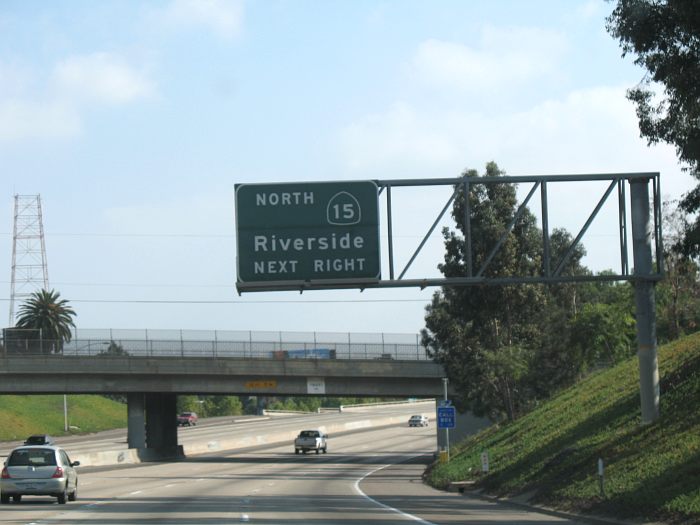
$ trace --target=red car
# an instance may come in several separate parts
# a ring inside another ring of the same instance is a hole
[[[177,422],[178,426],[194,426],[197,424],[198,418],[197,414],[194,412],[184,412],[179,414],[177,418]]]

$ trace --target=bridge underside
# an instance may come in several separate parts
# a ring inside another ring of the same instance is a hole
[[[331,397],[437,397],[442,395],[444,371],[440,365],[426,361],[303,359],[284,360],[250,359],[93,357],[48,356],[14,357],[0,360],[0,394],[126,394],[128,406],[128,448],[157,451],[161,457],[178,455],[176,411],[177,394],[268,396],[294,396],[315,395]]]

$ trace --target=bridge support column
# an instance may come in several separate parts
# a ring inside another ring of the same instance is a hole
[[[127,393],[127,438],[128,448],[142,449],[146,447],[145,408],[145,397],[143,393]]]
[[[177,399],[176,394],[154,393],[146,393],[145,398],[146,420],[146,448],[152,451],[163,457],[171,457],[181,455],[181,451],[178,446],[177,425],[177,408],[176,403]]]

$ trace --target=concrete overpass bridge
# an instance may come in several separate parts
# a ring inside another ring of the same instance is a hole
[[[192,333],[180,332],[177,338],[163,339],[163,333],[151,331],[138,337],[112,333],[86,339],[84,331],[78,332],[70,342],[61,346],[52,341],[22,338],[6,331],[0,359],[0,394],[125,394],[127,398],[129,448],[142,449],[150,455],[154,453],[172,454],[177,451],[176,404],[178,394],[267,396],[390,397],[439,397],[443,392],[444,369],[428,359],[416,336],[358,335],[276,333],[274,338],[264,333],[244,332],[237,338],[217,331],[212,338],[204,339],[201,332]]]

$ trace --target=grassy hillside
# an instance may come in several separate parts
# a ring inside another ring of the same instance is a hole
[[[612,369],[595,374],[514,423],[492,427],[452,448],[452,462],[434,467],[428,474],[428,482],[437,487],[446,487],[450,481],[475,480],[478,487],[493,495],[527,495],[533,503],[580,512],[629,518],[639,517],[676,523],[700,523],[700,333],[659,348],[659,363],[661,382],[661,420],[652,426],[640,426],[639,376],[637,359],[633,358]],[[598,457],[605,461],[605,496],[600,495],[597,467]],[[485,475],[480,473],[480,454],[488,450],[491,471]]]
[[[0,427],[0,441],[20,440],[31,434],[46,433],[55,436],[64,435],[64,408],[62,395],[27,395],[23,396],[8,395],[0,397],[0,419],[3,423]],[[67,400],[69,425],[73,427],[72,433],[85,433],[121,427],[126,427],[126,405],[95,395],[68,395]]]

